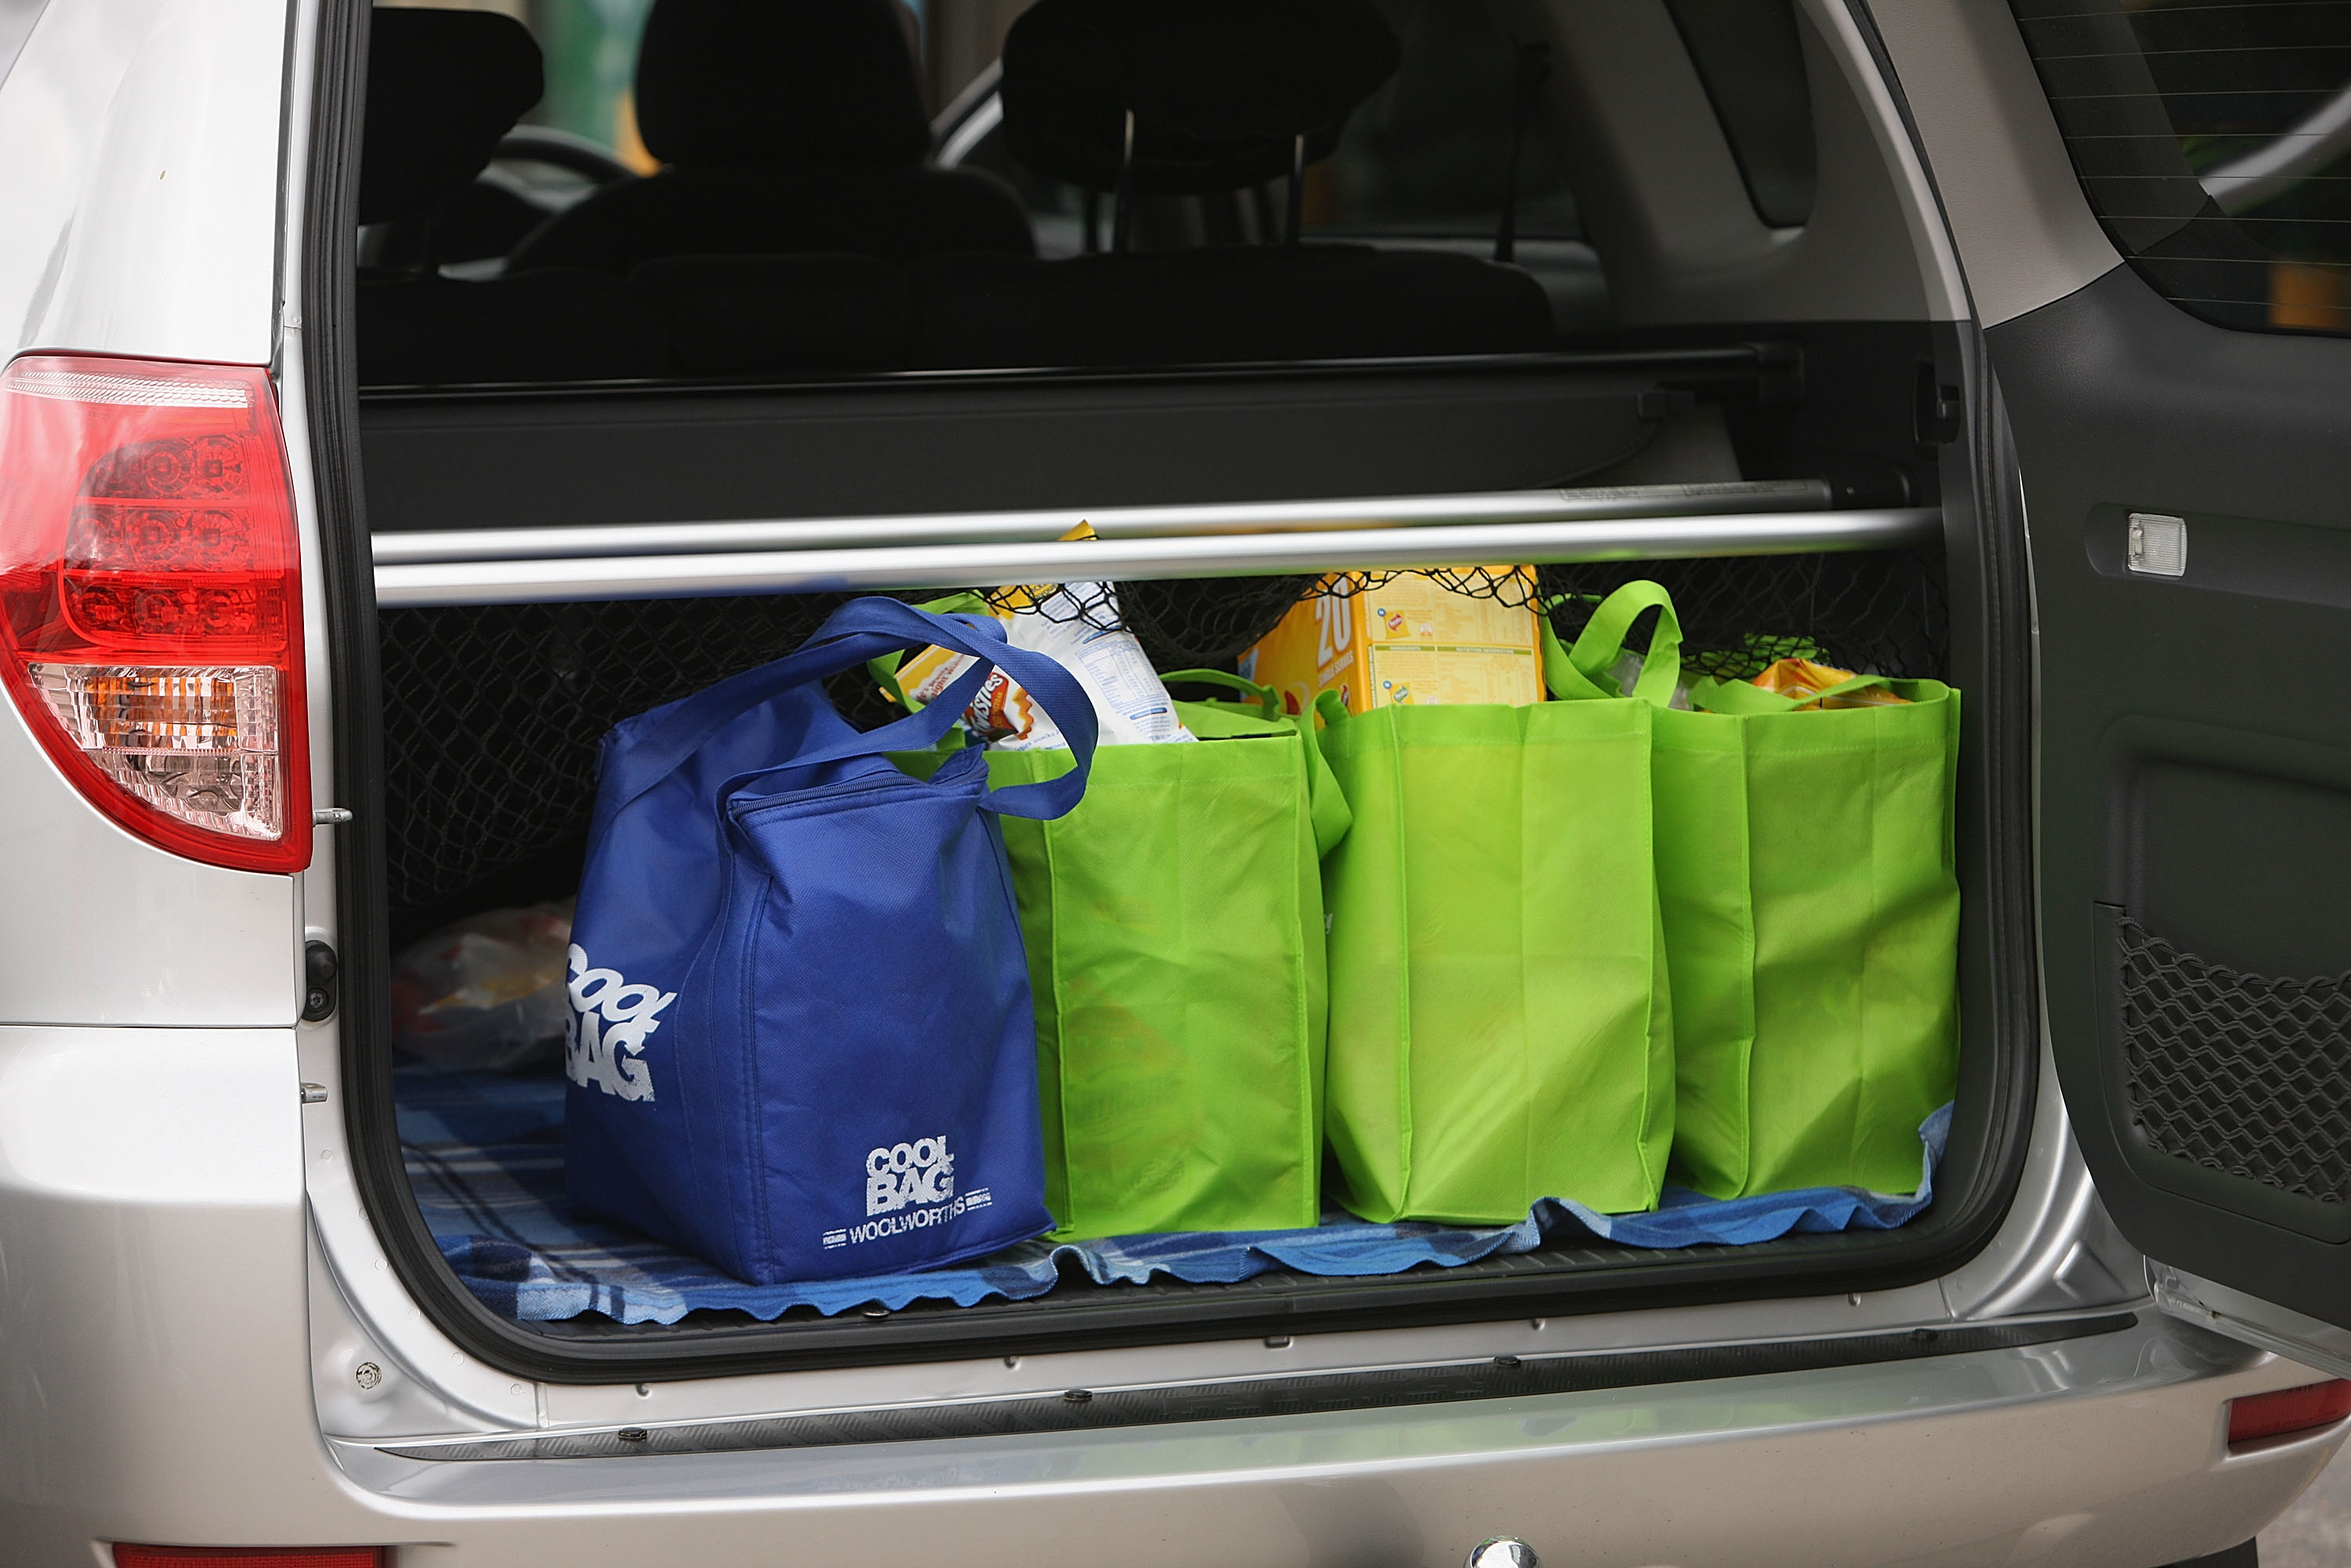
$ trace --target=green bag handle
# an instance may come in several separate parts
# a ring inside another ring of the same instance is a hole
[[[1275,687],[1259,685],[1237,674],[1211,669],[1188,669],[1165,673],[1162,676],[1163,685],[1185,684],[1215,685],[1251,695],[1257,698],[1261,716],[1269,721],[1280,719],[1282,716],[1280,695]]]
[[[1865,690],[1893,688],[1893,678],[1882,675],[1867,674],[1855,676],[1806,697],[1797,697],[1760,688],[1747,682],[1705,678],[1691,686],[1692,706],[1708,712],[1738,715],[1767,714],[1797,711],[1815,705],[1827,698]]]
[[[1348,834],[1353,825],[1353,810],[1324,756],[1318,730],[1318,715],[1324,723],[1343,721],[1349,716],[1343,701],[1335,690],[1319,694],[1311,710],[1290,719],[1302,737],[1308,761],[1310,811],[1319,857],[1325,856]]]
[[[1658,707],[1669,706],[1680,676],[1681,630],[1668,591],[1654,581],[1640,580],[1623,585],[1602,601],[1571,650],[1561,645],[1546,613],[1541,620],[1545,684],[1554,697],[1571,700],[1619,697],[1624,695],[1606,675],[1624,654],[1625,637],[1637,615],[1653,607],[1659,611],[1659,618],[1631,695]],[[1542,604],[1545,612],[1562,601],[1555,597]]]
[[[924,706],[908,699],[896,678],[904,656],[903,653],[893,653],[868,662],[866,668],[869,674],[890,698],[911,714]],[[928,613],[946,613],[958,612],[985,614],[992,612],[984,597],[976,592],[967,591],[915,606]]]

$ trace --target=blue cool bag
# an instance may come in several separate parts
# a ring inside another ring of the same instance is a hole
[[[1032,999],[998,813],[1057,818],[1081,800],[1097,731],[1092,706],[1073,678],[1050,657],[1009,647],[991,617],[930,614],[885,598],[845,604],[795,654],[616,726],[606,739],[570,956],[564,1160],[569,1199],[758,1284],[877,1273],[966,1260],[1047,1231]],[[883,754],[935,746],[996,666],[1030,693],[1070,739],[1077,767],[1057,779],[990,791],[981,749],[959,752],[925,782],[903,774]],[[938,700],[909,717],[861,735],[832,708],[822,681],[875,657],[931,644],[971,654],[978,661]]]

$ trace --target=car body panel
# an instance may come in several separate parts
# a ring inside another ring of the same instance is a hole
[[[267,363],[275,349],[279,141],[288,8],[279,0],[49,0],[0,83],[0,337],[15,350],[35,348],[246,363]],[[209,867],[152,847],[115,826],[78,797],[41,752],[12,704],[0,703],[0,856],[22,894],[0,902],[0,1022],[238,1026],[290,1025],[300,1008],[301,919],[293,880]]]
[[[204,865],[137,840],[81,798],[43,751],[12,701],[0,700],[0,866],[5,866],[9,892],[0,899],[0,1023],[139,1025],[287,1026],[301,1009],[300,920],[295,879]]]
[[[2063,1552],[2080,1568],[2132,1568],[2235,1543],[2280,1510],[2334,1451],[2338,1429],[2254,1455],[2226,1454],[2219,1399],[2307,1379],[2307,1372],[2150,1313],[2127,1331],[2036,1347],[1869,1367],[1485,1403],[1040,1437],[638,1459],[432,1463],[340,1448],[348,1472],[408,1539],[448,1542],[431,1563],[615,1563],[673,1549],[689,1515],[697,1562],[771,1563],[780,1540],[807,1560],[1026,1563],[1062,1557],[1155,1565],[1451,1565],[1484,1535],[1515,1533],[1549,1561],[1624,1564],[1997,1563]]]
[[[2157,1306],[2179,1318],[2345,1377],[2351,1377],[2351,1331],[2297,1312],[2165,1264],[2150,1262],[2148,1270]]]
[[[1938,1281],[1952,1319],[1970,1322],[2012,1314],[2085,1309],[2135,1298],[2145,1287],[2145,1260],[2116,1229],[2096,1193],[2071,1127],[2047,1044],[2044,1040],[2035,1087],[2034,1134],[2004,1224],[1988,1245]]]
[[[288,7],[276,0],[50,0],[0,88],[0,143],[12,151],[0,171],[0,334],[13,350],[48,348],[200,361],[266,363],[274,347],[280,128]]]
[[[47,0],[0,0],[0,81],[5,81],[25,41],[45,8]]]
[[[2299,663],[2339,634],[2302,606],[2262,612],[2255,637],[2207,626],[2231,612],[2220,597],[2151,598],[2143,580],[2125,591],[2140,612],[2135,623],[2085,583],[2082,551],[2121,505],[2225,515],[2199,524],[2199,536],[2238,562],[2228,586],[2333,606],[2327,591],[2290,585],[2273,559],[2279,526],[2241,517],[2320,521],[2339,486],[2342,343],[2215,328],[2160,301],[2130,272],[2090,206],[2012,10],[2004,0],[1878,0],[1871,11],[1918,131],[1968,274],[2025,465],[2018,505],[2034,513],[2036,633],[2034,677],[2040,712],[2063,711],[2036,754],[2036,794],[2054,778],[2065,807],[2038,825],[2037,874],[2064,890],[2056,907],[2043,905],[2044,986],[2053,991],[2070,1091],[2087,1097],[2072,1113],[2095,1145],[2105,1197],[2079,1183],[2112,1247],[2131,1245],[2105,1213],[2110,1205],[2142,1246],[2294,1298],[2290,1308],[2165,1263],[2150,1263],[2162,1311],[2332,1370],[2351,1371],[2344,1329],[2300,1312],[2339,1301],[2320,1277],[2335,1266],[2305,1236],[2280,1229],[2277,1196],[2156,1154],[2135,1130],[2105,1019],[2083,1005],[2082,896],[2115,904],[2143,894],[2146,821],[2123,776],[2182,743],[2173,735],[2189,716],[2220,726],[2200,761],[2255,779],[2295,775],[2274,757],[2311,716],[2299,698],[2262,712],[2217,690],[2171,694],[2160,648],[2226,645],[2238,661]],[[2080,787],[2085,740],[2097,750],[2106,800]],[[2090,883],[2074,861],[2084,844],[2104,846]],[[2278,646],[2260,646],[2295,613],[2303,619]]]
[[[305,1225],[298,1091],[291,1031],[0,1027],[0,1536],[10,1562],[89,1562],[89,1539],[252,1541],[255,1531],[319,1528],[334,1470],[314,1427],[300,1275]],[[83,1543],[71,1557],[57,1544],[78,1533]]]
[[[1552,15],[1562,69],[1553,88],[1553,111],[1565,126],[1581,213],[1602,255],[1614,311],[1628,327],[1697,320],[1959,319],[1965,316],[1965,295],[1905,129],[1841,0],[1804,0],[1798,7],[1820,161],[1813,218],[1803,228],[1771,229],[1757,217],[1679,36],[1663,5],[1562,6]]]
[[[2122,263],[2086,204],[2007,0],[1873,0],[1869,9],[1902,91],[1966,275],[1978,324],[1988,329],[2073,293]]]

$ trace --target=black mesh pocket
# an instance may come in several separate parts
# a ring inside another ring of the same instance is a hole
[[[525,893],[498,881],[507,872],[579,841],[590,818],[598,741],[614,723],[792,652],[847,595],[784,596],[386,610],[379,615],[384,706],[390,902],[394,912],[436,921],[488,902],[554,895],[552,885]],[[1850,554],[1542,566],[1536,580],[1470,568],[1433,573],[1455,590],[1520,602],[1564,595],[1552,615],[1561,636],[1572,641],[1598,597],[1632,578],[1655,577],[1674,593],[1692,669],[1729,678],[1750,675],[1781,653],[1807,652],[1840,666],[1899,676],[1940,676],[1948,638],[1941,561],[1930,553]],[[1351,592],[1397,575],[1388,571],[1354,579],[1296,576],[1126,582],[1118,586],[1120,609],[1155,667],[1228,666],[1305,596]],[[831,684],[835,699],[853,722],[871,726],[892,714],[869,680],[850,673]],[[1110,621],[1106,595],[1049,598],[1047,612]]]
[[[435,905],[583,832],[591,811],[598,744],[612,724],[793,652],[841,600],[838,595],[384,610],[379,616],[383,693],[390,903],[395,911]],[[853,698],[871,688],[862,681],[840,693]]]
[[[2351,975],[2314,979],[2275,978],[2239,972],[2185,953],[2126,917],[2116,921],[2117,988],[2129,1106],[2135,1126],[2156,1152],[2307,1198],[2337,1204],[2351,1197]]]
[[[1688,671],[1725,679],[1750,678],[1777,658],[1800,653],[1838,667],[1899,677],[1939,678],[1948,658],[1949,614],[1942,559],[1936,553],[1902,551],[1562,564],[1538,567],[1531,584],[1524,575],[1477,568],[1433,569],[1425,572],[1457,592],[1516,605],[1553,601],[1552,625],[1563,642],[1573,642],[1598,601],[1626,582],[1647,578],[1668,589],[1684,632],[1684,661]],[[1304,598],[1364,592],[1406,573],[1390,570],[1351,574],[1135,581],[1118,584],[1115,612],[1104,594],[1080,590],[1039,602],[1020,590],[988,591],[998,606],[1108,626],[1123,619],[1158,669],[1229,664]]]
[[[1564,643],[1582,631],[1595,601],[1627,581],[1648,578],[1669,591],[1682,631],[1685,672],[1729,681],[1750,678],[1778,658],[1801,654],[1838,668],[1904,678],[1942,678],[1948,659],[1949,617],[1944,567],[1940,554],[1920,551],[1581,563],[1539,568],[1544,595],[1567,595],[1552,612],[1553,628]]]

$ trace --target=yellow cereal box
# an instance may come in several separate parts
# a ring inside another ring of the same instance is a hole
[[[1239,662],[1242,674],[1280,691],[1286,712],[1301,713],[1322,690],[1338,690],[1351,713],[1385,705],[1531,704],[1543,696],[1537,613],[1530,605],[1511,606],[1490,597],[1459,593],[1426,576],[1406,575],[1344,596],[1323,594],[1301,601]],[[1523,579],[1524,588],[1509,598],[1531,599],[1531,568],[1502,569]]]

